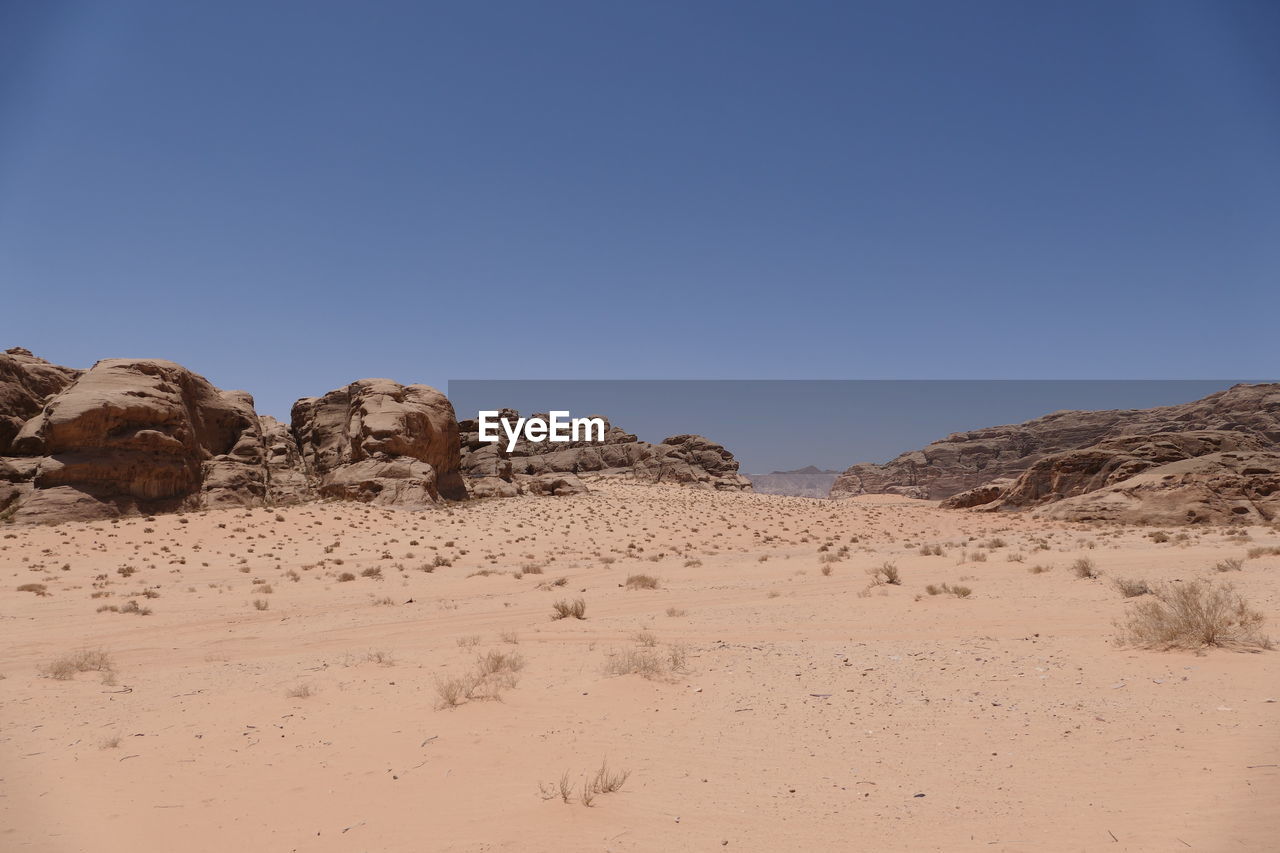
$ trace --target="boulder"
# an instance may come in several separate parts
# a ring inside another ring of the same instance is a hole
[[[153,512],[260,501],[265,493],[260,436],[251,398],[243,392],[223,392],[179,364],[158,359],[106,359],[79,375],[25,422],[9,446],[12,455],[36,459],[29,469],[32,492],[15,511],[15,521],[97,517],[124,512]]]
[[[459,472],[460,458],[459,432],[452,405],[442,393],[425,385],[404,385],[385,379],[363,379],[318,398],[302,398],[293,405],[292,428],[303,466],[321,496],[367,501],[385,505],[424,505],[445,499],[462,500],[468,496]]]

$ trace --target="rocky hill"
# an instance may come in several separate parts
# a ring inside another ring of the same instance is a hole
[[[787,471],[775,471],[768,474],[744,474],[751,483],[754,491],[760,493],[819,498],[828,498],[835,479],[840,475],[840,471],[819,469],[815,466],[808,466],[804,468]]]
[[[1272,447],[1280,444],[1280,385],[1239,385],[1187,404],[1141,410],[1060,411],[1021,424],[992,427],[952,434],[921,449],[905,453],[884,464],[859,464],[846,469],[832,486],[831,497],[838,498],[861,494],[892,493],[939,501],[997,478],[1014,478],[1048,455],[1086,448],[1107,439],[1137,435],[1204,430],[1222,430],[1256,436]]]
[[[944,507],[992,510],[1031,509],[1053,517],[1074,520],[1117,520],[1159,523],[1274,519],[1275,474],[1280,457],[1280,384],[1239,385],[1187,404],[1141,410],[1056,413],[1021,424],[959,433],[881,465],[855,465],[844,472],[832,487],[833,498],[868,493],[894,493],[943,501]]]
[[[647,443],[613,425],[604,416],[600,416],[606,425],[604,442],[571,442],[561,443],[518,441],[510,452],[500,443],[480,442],[477,420],[461,421],[462,471],[470,492],[477,496],[507,496],[525,493],[569,494],[584,489],[582,480],[620,478],[647,483],[663,483],[718,490],[749,491],[752,484],[738,472],[738,464],[731,453],[722,446],[698,435],[679,435],[666,438],[660,444]],[[503,409],[499,416],[513,421],[520,416],[515,410]],[[547,418],[545,412],[533,416]]]
[[[160,359],[105,359],[84,371],[53,365],[18,347],[0,354],[0,520],[37,523],[233,506],[276,505],[320,499],[353,500],[383,505],[420,506],[472,497],[571,493],[585,489],[581,478],[606,476],[718,489],[751,489],[729,451],[701,436],[674,436],[655,446],[612,427],[603,445],[523,444],[509,454],[460,430],[453,407],[443,393],[423,385],[402,385],[387,379],[363,379],[319,397],[298,399],[289,424],[255,413],[252,397],[243,391],[222,391],[185,367]]]

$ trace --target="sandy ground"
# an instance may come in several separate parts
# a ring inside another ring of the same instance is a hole
[[[417,513],[330,504],[31,528],[0,527],[0,675],[0,849],[8,851],[837,851],[936,850],[1277,851],[1280,840],[1280,652],[1163,652],[1117,647],[1115,622],[1131,607],[1110,582],[1117,577],[1163,580],[1230,577],[1280,637],[1280,556],[1245,558],[1241,571],[1216,573],[1214,563],[1280,541],[1276,529],[1198,529],[1157,542],[1147,530],[1083,527],[939,510],[929,503],[884,497],[837,502],[612,484],[579,498],[519,498]],[[519,672],[491,674],[455,707],[440,708],[439,681],[466,677],[490,651],[518,655]],[[82,648],[107,652],[112,670],[50,678],[48,665]],[[621,789],[581,803],[583,782],[603,764],[630,773]],[[586,619],[551,619],[553,601],[584,599]],[[903,582],[873,585],[867,571],[890,560]],[[1067,567],[1080,556],[1094,560],[1103,578],[1079,579]],[[971,587],[969,598],[925,593],[941,582]],[[627,588],[630,574],[656,576],[658,589]],[[637,661],[650,675],[610,673]],[[922,556],[919,546],[938,543],[946,554]],[[571,803],[556,791],[566,773]],[[47,595],[15,589],[44,583]]]

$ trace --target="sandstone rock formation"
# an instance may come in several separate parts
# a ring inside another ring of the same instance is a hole
[[[445,498],[459,500],[468,497],[459,473],[460,453],[458,426],[452,405],[442,393],[425,385],[404,385],[385,379],[363,379],[318,398],[302,398],[293,405],[292,428],[306,474],[316,482],[319,496],[398,505],[425,505]]]
[[[830,489],[840,472],[832,470],[824,470],[811,465],[804,468],[788,471],[777,471],[767,474],[747,474],[743,475],[752,483],[753,490],[758,493],[823,498],[829,497]]]
[[[1239,385],[1190,403],[1144,410],[1060,411],[1022,424],[993,427],[953,434],[922,449],[905,453],[885,464],[856,464],[841,474],[831,488],[831,497],[838,498],[871,493],[892,493],[935,500],[944,499],[999,478],[1015,478],[1039,460],[1053,454],[1090,447],[1107,439],[1178,432],[1225,431],[1255,437],[1267,447],[1280,446],[1280,384]]]
[[[1210,454],[1159,465],[1105,487],[1043,506],[1034,512],[1037,516],[1070,521],[1109,521],[1133,524],[1264,523],[1280,518],[1280,453],[1269,452],[1237,451]]]
[[[108,516],[126,512],[151,512],[261,501],[266,492],[257,416],[247,393],[219,391],[201,377],[170,361],[147,359],[107,359],[75,377],[23,424],[10,443],[7,467],[11,484],[17,484],[15,520],[35,521]],[[36,364],[35,373],[49,375],[47,368]],[[14,409],[5,409],[6,416],[15,417]]]
[[[13,347],[0,354],[0,457],[9,454],[12,441],[24,423],[37,415],[49,398],[63,390],[80,375],[80,371],[55,365],[34,356],[26,349]]]
[[[509,453],[503,443],[481,442],[478,421],[473,419],[461,421],[462,471],[473,496],[507,496],[526,493],[570,494],[583,489],[581,479],[619,478],[648,483],[667,483],[719,490],[750,490],[750,482],[738,472],[738,463],[726,448],[698,435],[674,435],[657,444],[641,441],[603,419],[606,426],[604,442],[531,442],[521,439]],[[513,421],[519,414],[507,408],[498,415]]]
[[[730,452],[701,436],[677,435],[655,446],[611,426],[602,444],[521,443],[512,453],[460,433],[452,405],[442,393],[423,385],[404,385],[385,379],[363,379],[319,397],[298,400],[288,425],[255,412],[252,398],[244,392],[219,390],[202,377],[173,362],[156,359],[106,359],[86,371],[58,367],[16,347],[0,355],[0,520],[38,523],[229,506],[277,505],[326,498],[413,507],[476,496],[569,495],[587,490],[579,475],[622,476],[643,482],[670,482],[717,489],[750,489]]]

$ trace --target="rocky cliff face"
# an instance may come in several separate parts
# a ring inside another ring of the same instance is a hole
[[[126,512],[153,512],[260,501],[266,493],[261,437],[251,398],[242,392],[221,392],[201,377],[172,362],[149,359],[108,359],[77,375],[24,422],[11,441],[5,463],[10,475],[11,503],[18,503],[14,520],[35,521],[108,516]],[[37,364],[34,371],[49,373]]]
[[[452,406],[442,393],[425,385],[404,386],[387,379],[364,379],[317,398],[302,398],[293,405],[292,425],[305,472],[316,481],[319,496],[398,505],[424,505],[444,499],[464,500],[467,496],[459,474],[460,451],[458,427]]]
[[[1191,403],[1143,410],[1083,411],[1061,411],[1022,424],[993,427],[950,435],[919,450],[906,453],[883,465],[865,464],[851,466],[832,484],[831,497],[838,498],[871,493],[893,493],[939,501],[1001,478],[1015,479],[1041,460],[1055,454],[1089,448],[1107,439],[1205,431],[1223,431],[1256,438],[1263,446],[1280,447],[1280,385],[1266,385],[1239,385]]]
[[[659,445],[641,441],[603,419],[606,425],[604,443],[582,441],[561,443],[519,441],[509,453],[503,443],[480,442],[478,422],[474,419],[461,422],[462,470],[473,496],[505,496],[528,492],[566,494],[583,489],[582,480],[616,478],[648,483],[665,483],[719,490],[750,490],[750,482],[738,472],[738,463],[726,448],[696,434],[667,437]],[[506,409],[499,416],[514,421],[519,413]]]
[[[1193,457],[1153,467],[1133,476],[1095,490],[1044,505],[1034,512],[1039,516],[1070,521],[1107,521],[1134,524],[1255,523],[1273,522],[1280,517],[1280,452],[1232,451]]]
[[[294,405],[290,425],[255,413],[252,397],[243,392],[218,390],[204,378],[173,362],[154,359],[107,359],[84,371],[56,366],[16,348],[0,354],[0,520],[36,523],[218,507],[296,503],[321,498],[363,501],[382,505],[419,506],[480,496],[573,494],[587,489],[578,475],[627,477],[644,482],[672,482],[708,488],[749,488],[730,452],[701,436],[677,435],[656,446],[611,427],[603,444],[521,443],[512,454],[460,431],[452,405],[441,392],[423,385],[404,385],[385,379],[366,379]]]

